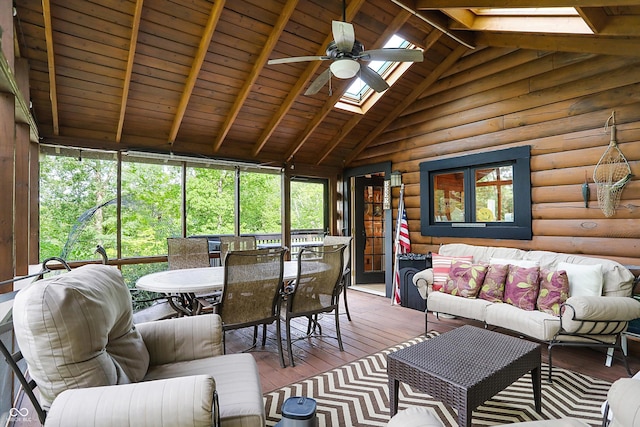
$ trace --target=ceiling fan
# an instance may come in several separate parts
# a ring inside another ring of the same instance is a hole
[[[423,51],[416,49],[394,48],[388,48],[365,50],[363,44],[355,39],[355,32],[352,24],[346,22],[346,0],[343,0],[343,21],[332,21],[332,32],[334,40],[328,44],[325,56],[305,56],[274,59],[268,61],[269,65],[298,62],[332,60],[329,68],[319,75],[306,91],[304,95],[314,95],[330,80],[332,74],[336,77],[342,79],[350,79],[357,75],[376,92],[384,92],[389,87],[386,81],[375,71],[365,63],[370,61],[411,62],[423,62]]]

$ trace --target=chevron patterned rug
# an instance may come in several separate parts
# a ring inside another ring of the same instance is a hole
[[[267,426],[274,426],[281,418],[280,408],[287,398],[293,396],[303,396],[316,398],[318,426],[336,427],[359,426],[385,426],[389,419],[389,396],[386,369],[386,354],[422,341],[426,337],[422,336],[308,379],[265,394],[265,405],[267,416]],[[581,419],[594,426],[601,425],[600,407],[611,384],[607,382],[559,368],[554,368],[552,385],[546,381],[547,366],[543,363],[542,400],[542,414],[535,413],[530,375],[526,375],[473,411],[473,426],[486,426],[544,419],[556,419],[569,416]],[[412,405],[426,406],[432,409],[447,427],[457,426],[457,415],[451,408],[423,393],[415,392],[405,384],[400,384],[399,410]],[[436,336],[435,332],[428,337]]]

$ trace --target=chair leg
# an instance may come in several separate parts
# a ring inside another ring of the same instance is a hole
[[[338,305],[336,305],[335,310],[335,318],[336,330],[337,338],[339,345],[340,351],[344,351],[343,345],[341,337],[339,321],[339,309]]]
[[[258,325],[254,325],[254,332],[253,339],[252,348],[255,348],[257,343],[258,327]]]
[[[262,341],[262,345],[263,347],[266,345],[267,327],[267,323],[263,324]]]
[[[347,316],[348,320],[350,321],[352,320],[350,314],[348,306],[347,295],[347,283],[345,279],[343,282],[343,296],[345,309]]]
[[[276,330],[279,354],[281,367],[284,368],[286,367],[284,360],[283,349],[282,345],[281,332],[280,316],[278,314],[278,318],[276,321]]]
[[[286,320],[286,330],[287,348],[289,359],[290,366],[295,366],[293,358],[292,348],[291,333],[290,321],[291,319],[287,317]]]

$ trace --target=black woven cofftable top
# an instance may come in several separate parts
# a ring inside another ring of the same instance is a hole
[[[536,409],[540,411],[540,345],[526,340],[471,326],[466,325],[436,337],[389,354],[387,368],[389,380],[392,416],[397,410],[397,397],[398,382],[404,382],[445,402],[458,410],[460,426],[471,425],[471,414],[472,410],[508,386],[522,376],[531,371]]]

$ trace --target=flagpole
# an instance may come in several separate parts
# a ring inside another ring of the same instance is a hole
[[[400,191],[397,217],[395,234],[394,249],[393,280],[392,278],[393,287],[391,295],[391,305],[395,304],[396,298],[396,292],[400,292],[397,288],[397,276],[399,273],[398,265],[399,267],[398,256],[400,248],[400,232],[402,217],[403,208],[404,186],[403,182],[400,187]]]

